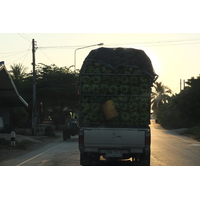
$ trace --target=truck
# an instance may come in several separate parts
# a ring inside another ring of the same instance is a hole
[[[107,48],[103,47],[91,51],[85,59],[83,63],[80,71],[78,83],[79,103],[79,139],[80,165],[90,166],[96,161],[101,159],[113,161],[118,160],[129,159],[133,165],[141,165],[150,166],[151,138],[150,122],[151,94],[151,89],[158,76],[154,70],[150,59],[143,50],[128,48]]]

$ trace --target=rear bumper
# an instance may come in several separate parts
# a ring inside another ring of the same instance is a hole
[[[120,158],[124,158],[136,156],[137,157],[146,156],[150,154],[150,148],[142,148],[138,149],[134,148],[127,149],[113,148],[105,148],[101,149],[97,148],[79,148],[81,154],[99,155],[105,156],[106,155],[108,151],[113,150],[120,150],[122,152],[122,156],[118,157]]]

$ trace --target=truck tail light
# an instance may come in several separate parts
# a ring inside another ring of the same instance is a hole
[[[149,130],[145,132],[145,146],[147,147],[151,145],[151,140],[150,127]]]

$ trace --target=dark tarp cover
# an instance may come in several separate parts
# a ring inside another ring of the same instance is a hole
[[[113,69],[115,69],[120,66],[128,66],[140,69],[142,71],[150,75],[154,80],[157,76],[153,68],[151,61],[144,51],[142,50],[135,49],[131,48],[106,48],[102,47],[91,51],[85,59],[81,69],[80,73],[84,73],[84,72],[87,67],[87,62],[92,60],[95,61],[100,62],[112,68]]]

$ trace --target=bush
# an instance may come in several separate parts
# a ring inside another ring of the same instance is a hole
[[[194,137],[195,139],[200,140],[200,126],[195,126],[191,128],[190,128],[182,133],[183,134],[190,135]]]
[[[26,150],[30,148],[29,147],[32,143],[33,145],[33,142],[26,140],[22,140],[24,141],[18,142],[16,140],[16,147],[22,150]]]
[[[190,126],[190,121],[187,115],[186,115],[180,111],[175,103],[171,99],[171,101],[160,106],[157,112],[157,117],[159,122],[162,126],[163,128],[170,129],[181,128],[185,128]]]
[[[158,120],[163,127],[171,129],[172,128],[191,128],[192,126],[192,132],[196,132],[196,129],[198,129],[196,125],[200,125],[200,77],[199,75],[196,79],[194,78],[189,79],[186,83],[188,86],[178,94],[174,95],[175,96],[170,97],[169,101],[158,107],[157,116]]]
[[[24,109],[26,108],[21,107],[18,107],[14,108],[14,114],[13,112],[14,120],[14,125],[15,127],[22,128],[26,127],[28,120],[28,112]]]

